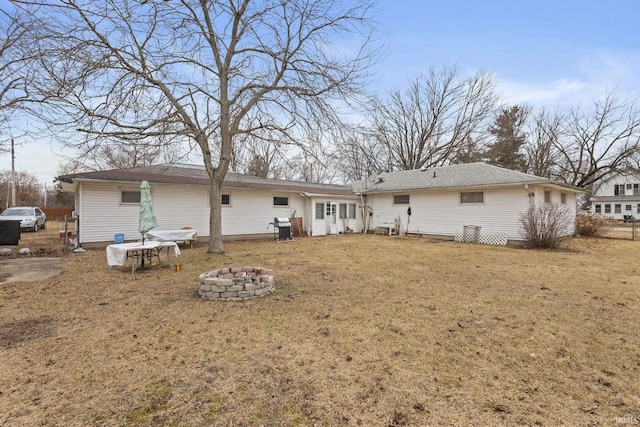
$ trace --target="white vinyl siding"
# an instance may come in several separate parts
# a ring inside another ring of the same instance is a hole
[[[80,243],[113,242],[115,233],[125,233],[125,241],[137,241],[142,237],[138,231],[139,204],[120,204],[120,185],[108,183],[81,183],[79,187]],[[230,205],[225,205],[222,211],[222,236],[255,235],[267,235],[272,232],[267,229],[268,224],[276,217],[288,217],[295,210],[298,216],[303,216],[305,205],[303,197],[298,194],[285,195],[290,206],[273,206],[273,194],[267,191],[235,189],[231,192],[225,191],[234,202]],[[198,235],[202,237],[209,236],[209,199],[207,186],[187,186],[151,184],[153,205],[160,229],[178,229],[184,226],[189,226],[197,230]]]
[[[115,184],[81,183],[79,189],[81,202],[79,211],[80,221],[80,243],[101,242],[113,242],[115,233],[124,233],[126,241],[137,241],[142,237],[138,231],[139,204],[122,204],[120,191],[122,187]],[[208,189],[204,187],[189,187],[189,191],[176,186],[151,184],[154,209],[160,229],[172,229],[190,226],[198,230],[198,236],[209,236],[208,217]]]
[[[271,221],[272,223],[276,217],[291,217],[295,210],[297,216],[303,216],[305,205],[305,200],[300,194],[292,194],[285,196],[288,200],[288,206],[273,206],[273,196],[269,191],[251,190],[234,190],[233,195],[233,204],[231,208],[223,210],[222,215],[222,231],[224,236],[255,235],[267,233],[273,233],[273,228],[266,229]]]
[[[409,232],[453,237],[458,232],[462,232],[464,225],[473,225],[482,227],[482,232],[506,233],[509,240],[522,240],[520,223],[519,219],[522,212],[526,211],[531,200],[521,186],[511,188],[503,188],[483,189],[484,197],[484,203],[478,203],[460,204],[460,191],[449,190],[427,191],[416,191],[411,193],[411,207],[412,213],[409,224]],[[376,224],[393,222],[399,216],[405,227],[407,223],[407,211],[406,206],[394,206],[392,196],[388,194],[376,194],[368,197],[367,201],[372,207],[374,215],[371,227],[375,228]],[[567,207],[575,206],[575,193],[567,193]]]

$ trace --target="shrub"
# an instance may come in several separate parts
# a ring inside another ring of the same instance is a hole
[[[523,236],[529,247],[534,248],[554,249],[559,247],[563,240],[570,236],[575,218],[565,206],[555,203],[541,205],[537,205],[532,202],[527,210],[521,214],[520,219]]]
[[[578,235],[586,237],[589,237],[601,235],[606,229],[608,227],[608,223],[606,219],[603,215],[588,213],[590,214],[578,215],[576,219],[576,230]]]

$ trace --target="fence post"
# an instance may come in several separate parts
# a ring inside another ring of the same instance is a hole
[[[64,254],[68,256],[69,251],[68,238],[68,218],[66,214],[64,217],[64,241],[63,239],[64,245]]]

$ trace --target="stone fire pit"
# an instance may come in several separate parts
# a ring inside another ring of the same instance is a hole
[[[247,266],[243,267],[235,267],[215,269],[201,274],[198,279],[199,285],[199,294],[203,298],[226,301],[243,301],[264,296],[272,292],[275,288],[273,270],[260,267],[254,267]]]

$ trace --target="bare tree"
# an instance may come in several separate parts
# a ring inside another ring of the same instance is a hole
[[[336,181],[338,176],[338,171],[334,164],[335,155],[334,153],[335,147],[327,139],[332,137],[316,126],[319,124],[316,122],[315,126],[306,128],[304,132],[300,134],[300,138],[305,141],[304,145],[297,148],[297,153],[288,156],[285,169],[283,172],[284,177],[291,180],[298,180],[304,182],[313,182],[332,183]]]
[[[9,129],[15,130],[15,126],[12,126],[16,113],[20,112],[26,102],[32,99],[32,95],[28,89],[33,75],[31,67],[32,54],[28,48],[28,28],[22,20],[22,16],[16,11],[0,8],[0,142],[0,151],[7,151],[9,147],[3,144],[10,139]]]
[[[57,111],[48,106],[47,117],[57,112],[56,124],[69,124],[87,135],[80,145],[95,141],[94,135],[107,135],[123,138],[131,135],[163,138],[168,143],[182,143],[199,148],[210,180],[210,231],[209,252],[223,253],[221,222],[221,186],[232,160],[235,143],[240,135],[269,130],[291,136],[310,117],[333,114],[332,100],[349,96],[359,89],[368,67],[376,58],[377,52],[370,49],[372,29],[367,2],[358,2],[353,6],[330,0],[265,1],[235,0],[196,1],[78,0],[44,1],[34,7],[29,1],[14,0],[31,13],[38,26],[43,68],[49,72],[41,89],[56,101]]]
[[[115,169],[145,166],[160,163],[170,164],[177,162],[183,158],[173,145],[161,144],[157,144],[147,141],[140,142],[131,140],[129,137],[123,141],[113,138],[109,138],[108,140],[95,145],[89,150],[78,155],[75,159],[76,162],[82,164],[87,168],[93,170]]]
[[[427,75],[421,76],[412,81],[405,92],[397,91],[393,92],[388,99],[374,101],[372,112],[372,133],[385,148],[393,169],[411,169],[449,164],[463,148],[468,138],[477,139],[487,126],[486,122],[494,111],[496,100],[493,78],[486,73],[481,71],[468,78],[460,78],[458,70],[449,66],[438,70],[432,68]]]
[[[565,132],[564,116],[558,112],[549,112],[543,109],[532,115],[527,134],[527,139],[524,146],[526,167],[526,172],[542,177],[549,178],[558,178],[554,173],[554,167],[557,161],[558,152],[556,147],[558,147]]]
[[[586,187],[613,172],[622,170],[629,166],[629,161],[639,154],[640,146],[640,112],[636,101],[632,99],[621,100],[612,94],[607,94],[604,98],[595,102],[592,110],[584,110],[576,107],[568,114],[566,133],[565,137],[556,142],[557,158],[556,162],[557,176],[562,178],[565,182],[580,187]]]
[[[349,182],[364,179],[372,175],[384,172],[390,169],[385,149],[379,142],[372,133],[361,127],[352,128],[348,127],[343,127],[335,138],[336,146],[334,155],[336,168],[340,172],[342,181]]]
[[[286,137],[283,141],[279,132],[266,131],[258,133],[239,135],[235,145],[231,164],[230,166],[231,170],[265,178],[280,179],[286,166],[284,157],[289,150],[289,145],[296,145],[290,143]]]
[[[35,176],[27,172],[16,172],[15,177],[16,206],[36,206],[41,205],[42,197],[41,184]],[[0,207],[4,208],[9,205],[11,180],[11,171],[2,171],[0,174]]]

